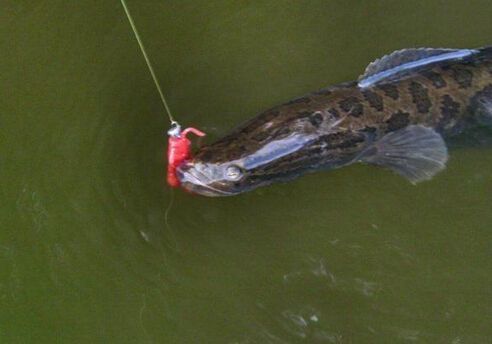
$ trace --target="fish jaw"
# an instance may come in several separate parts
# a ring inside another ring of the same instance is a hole
[[[186,162],[177,167],[176,173],[180,183],[181,188],[190,193],[210,197],[218,197],[229,196],[237,194],[239,192],[233,192],[223,189],[219,183],[213,181],[203,173],[200,172],[200,168],[197,168],[193,162]]]

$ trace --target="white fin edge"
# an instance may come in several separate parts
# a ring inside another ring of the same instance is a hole
[[[390,69],[386,70],[363,79],[358,82],[358,88],[366,88],[373,85],[382,80],[388,77],[398,73],[405,70],[408,70],[426,65],[433,63],[447,60],[460,59],[465,57],[470,56],[479,52],[478,50],[468,49],[459,50],[439,55],[433,56],[419,60],[406,63]]]

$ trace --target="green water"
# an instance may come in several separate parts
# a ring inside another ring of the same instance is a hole
[[[118,1],[2,0],[0,4],[0,180],[0,343],[491,343],[492,333],[492,149],[467,148],[452,152],[448,169],[432,181],[415,187],[396,175],[374,167],[358,166],[313,175],[232,198],[214,199],[196,197],[177,191],[166,222],[166,211],[173,196],[164,181],[164,133],[168,125],[157,94]],[[211,141],[265,108],[328,85],[356,78],[370,61],[392,50],[413,46],[472,47],[492,44],[491,5],[490,1],[201,1],[127,0],[175,116],[185,125],[193,124],[209,133]]]

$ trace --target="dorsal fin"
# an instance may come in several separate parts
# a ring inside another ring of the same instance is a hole
[[[364,88],[375,84],[380,81],[394,76],[412,69],[438,62],[443,61],[460,59],[469,56],[478,52],[478,50],[464,49],[446,49],[442,48],[438,49],[430,48],[416,48],[414,49],[405,49],[396,51],[388,55],[382,57],[369,64],[364,73],[359,79],[358,86]]]

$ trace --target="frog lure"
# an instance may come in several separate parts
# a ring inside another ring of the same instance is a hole
[[[175,121],[171,123],[171,127],[168,131],[168,142],[167,159],[168,163],[167,168],[167,182],[169,186],[176,188],[180,186],[180,182],[177,176],[176,171],[179,166],[191,158],[191,141],[187,138],[187,134],[192,133],[197,136],[201,137],[205,136],[205,133],[195,128],[191,127],[185,129],[181,132],[181,126]]]

